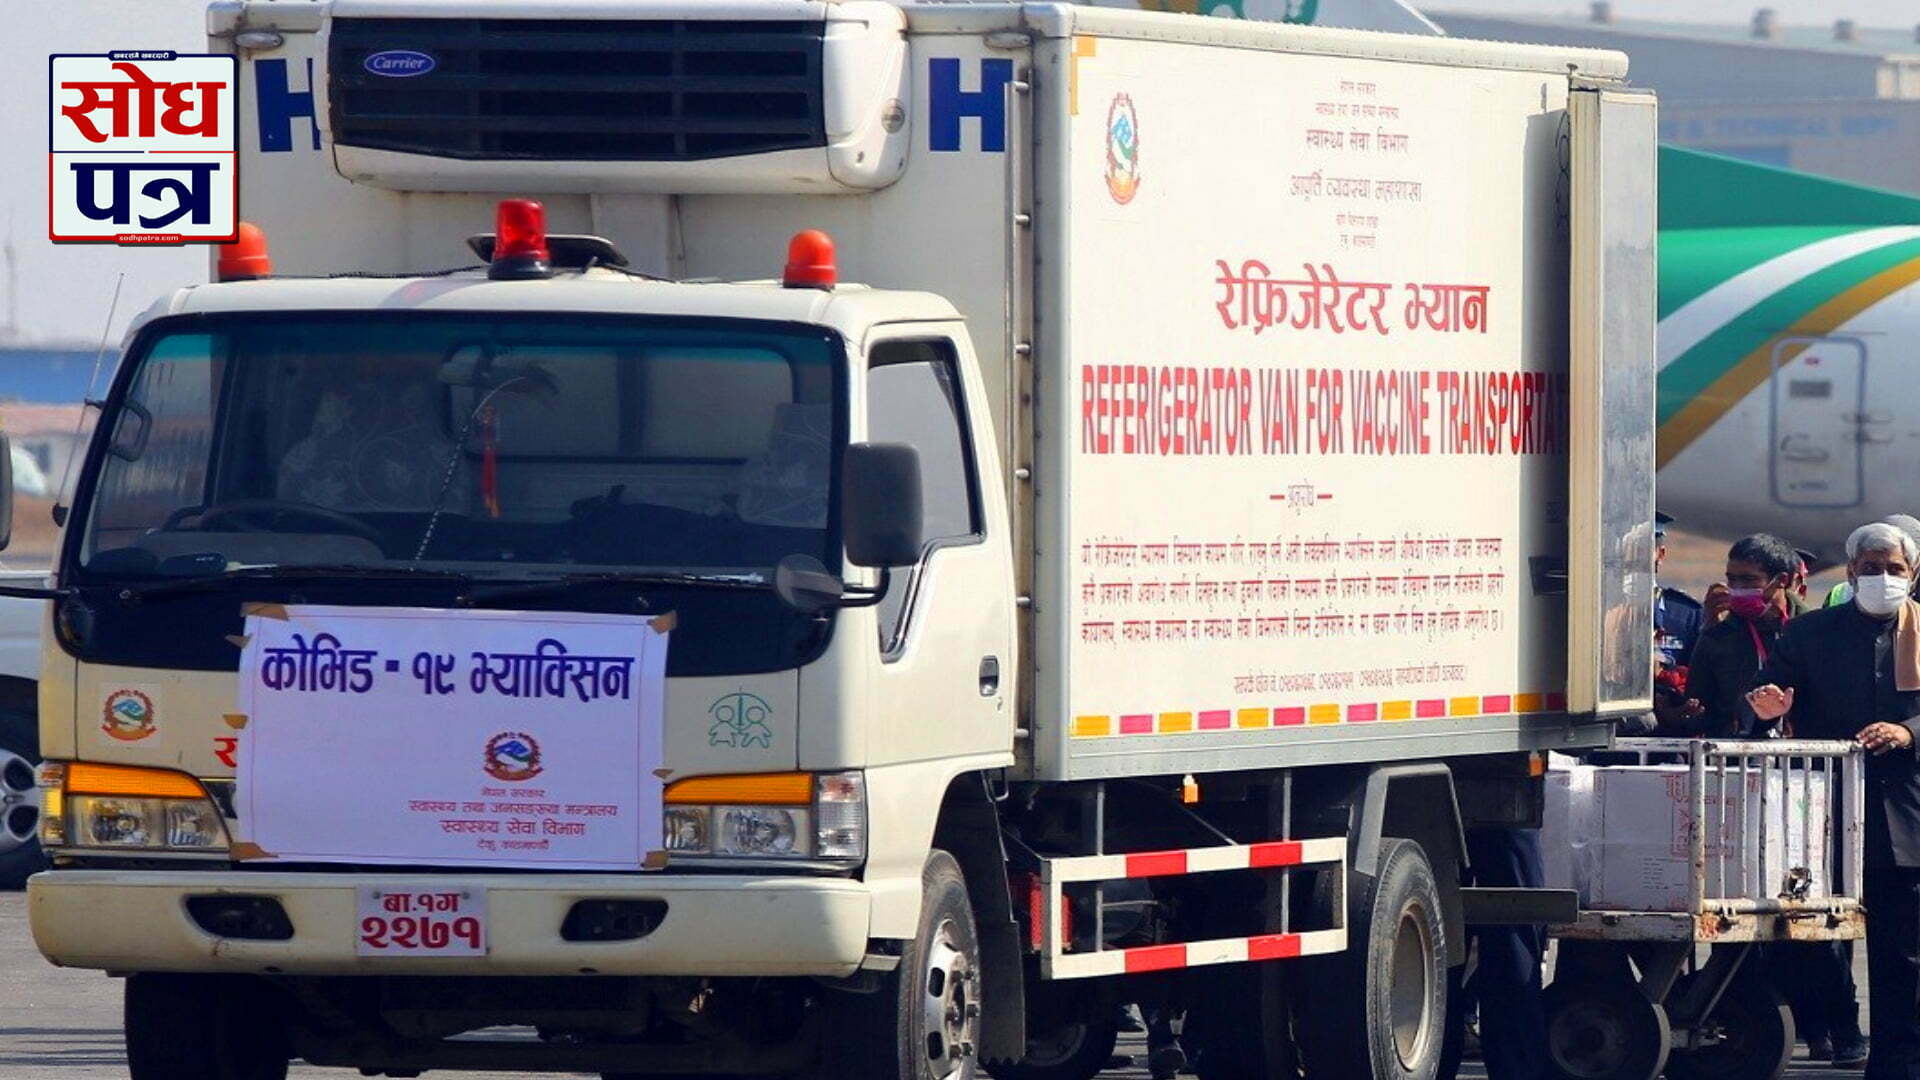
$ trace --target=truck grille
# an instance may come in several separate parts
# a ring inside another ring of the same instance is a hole
[[[822,76],[823,22],[806,21],[572,20],[398,18],[334,19],[328,49],[328,96],[334,142],[343,145],[467,160],[684,161],[825,146]]]

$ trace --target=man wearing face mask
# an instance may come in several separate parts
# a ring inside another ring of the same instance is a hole
[[[1781,635],[1748,701],[1757,719],[1766,723],[1788,715],[1797,737],[1819,739],[1854,739],[1867,749],[1864,900],[1873,924],[1868,939],[1869,993],[1873,1042],[1866,1075],[1877,1080],[1920,1080],[1920,772],[1913,747],[1920,732],[1920,607],[1910,600],[1920,543],[1896,526],[1876,522],[1857,529],[1846,542],[1853,602],[1793,619]]]
[[[1697,714],[1661,718],[1660,736],[1753,737],[1759,727],[1745,697],[1788,622],[1806,610],[1791,587],[1801,562],[1789,542],[1768,534],[1754,534],[1735,543],[1728,552],[1725,575],[1727,617],[1708,625],[1701,633],[1688,669],[1687,696],[1701,703]]]

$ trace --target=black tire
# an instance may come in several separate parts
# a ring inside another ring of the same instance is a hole
[[[1302,984],[1311,990],[1301,995],[1297,1033],[1306,1076],[1315,1080],[1373,1077],[1377,1080],[1434,1080],[1443,1050],[1447,995],[1448,947],[1437,882],[1424,851],[1415,841],[1386,838],[1381,844],[1377,875],[1348,874],[1348,950],[1303,966]]]
[[[971,1080],[979,1073],[980,966],[977,930],[961,870],[950,854],[935,849],[924,867],[921,915],[916,937],[903,952],[899,966],[871,993],[829,990],[822,1002],[827,1014],[817,1078],[824,1080]]]
[[[1073,1020],[1057,1026],[1054,1031],[1039,1034],[1029,1031],[1026,1057],[1017,1063],[993,1062],[985,1064],[988,1073],[997,1080],[1091,1080],[1106,1068],[1114,1053],[1118,1038],[1118,1027],[1113,1021],[1096,1022]]]
[[[125,981],[124,1026],[130,1080],[285,1080],[290,1055],[281,1018],[274,1010],[279,998],[267,985],[247,976],[145,973],[132,975]]]
[[[31,874],[46,868],[47,862],[37,839],[39,805],[35,792],[35,771],[39,763],[37,718],[31,713],[0,710],[0,889],[19,889]]]
[[[1692,1049],[1674,1048],[1664,1071],[1668,1080],[1779,1080],[1791,1064],[1796,1036],[1791,1010],[1774,988],[1750,970],[1742,969],[1728,986],[1702,1026],[1718,1036],[1712,1044]],[[1689,976],[1677,983],[1669,1000],[1682,999]]]
[[[1543,1001],[1547,1025],[1547,1075],[1554,1080],[1654,1080],[1667,1064],[1672,1032],[1663,1006],[1648,1000],[1636,985],[1626,980],[1557,980],[1546,988]]]

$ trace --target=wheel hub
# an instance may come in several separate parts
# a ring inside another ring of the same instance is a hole
[[[36,785],[34,765],[24,757],[0,748],[0,855],[8,854],[32,842],[36,836],[41,811],[40,794]]]
[[[921,983],[921,1007],[927,1066],[935,1078],[970,1076],[978,1037],[979,1011],[976,970],[961,945],[958,930],[952,920],[943,920],[931,936]]]
[[[1415,1069],[1425,1056],[1435,1028],[1432,1006],[1432,994],[1438,975],[1433,963],[1430,937],[1423,908],[1410,904],[1401,914],[1394,941],[1391,971],[1390,1013],[1395,1049],[1403,1068]]]
[[[1552,1056],[1564,1072],[1575,1077],[1612,1077],[1621,1070],[1635,1051],[1635,1040],[1624,1017],[1604,1002],[1582,1002],[1571,1007],[1552,1019],[1548,1041]]]

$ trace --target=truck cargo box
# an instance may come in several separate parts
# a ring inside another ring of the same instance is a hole
[[[564,21],[505,2],[472,19],[400,0],[339,0],[324,9],[252,3],[215,16],[216,35],[276,27],[285,43],[240,54],[256,121],[243,132],[242,207],[269,230],[282,272],[428,271],[461,263],[461,241],[501,195],[542,197],[553,231],[609,235],[641,269],[680,278],[767,278],[795,229],[823,228],[838,240],[843,279],[945,295],[967,318],[989,393],[1013,526],[1011,544],[1024,617],[1016,746],[1028,776],[1060,779],[1442,756],[1601,743],[1608,713],[1643,708],[1649,692],[1651,468],[1624,467],[1651,457],[1652,98],[1626,92],[1618,54],[1233,22],[1062,5],[817,3],[582,5]],[[637,57],[708,74],[698,85],[641,81],[679,104],[602,97]],[[395,47],[436,55],[437,73],[394,79],[370,70],[368,57]],[[462,78],[463,71],[506,71],[512,94]]]

